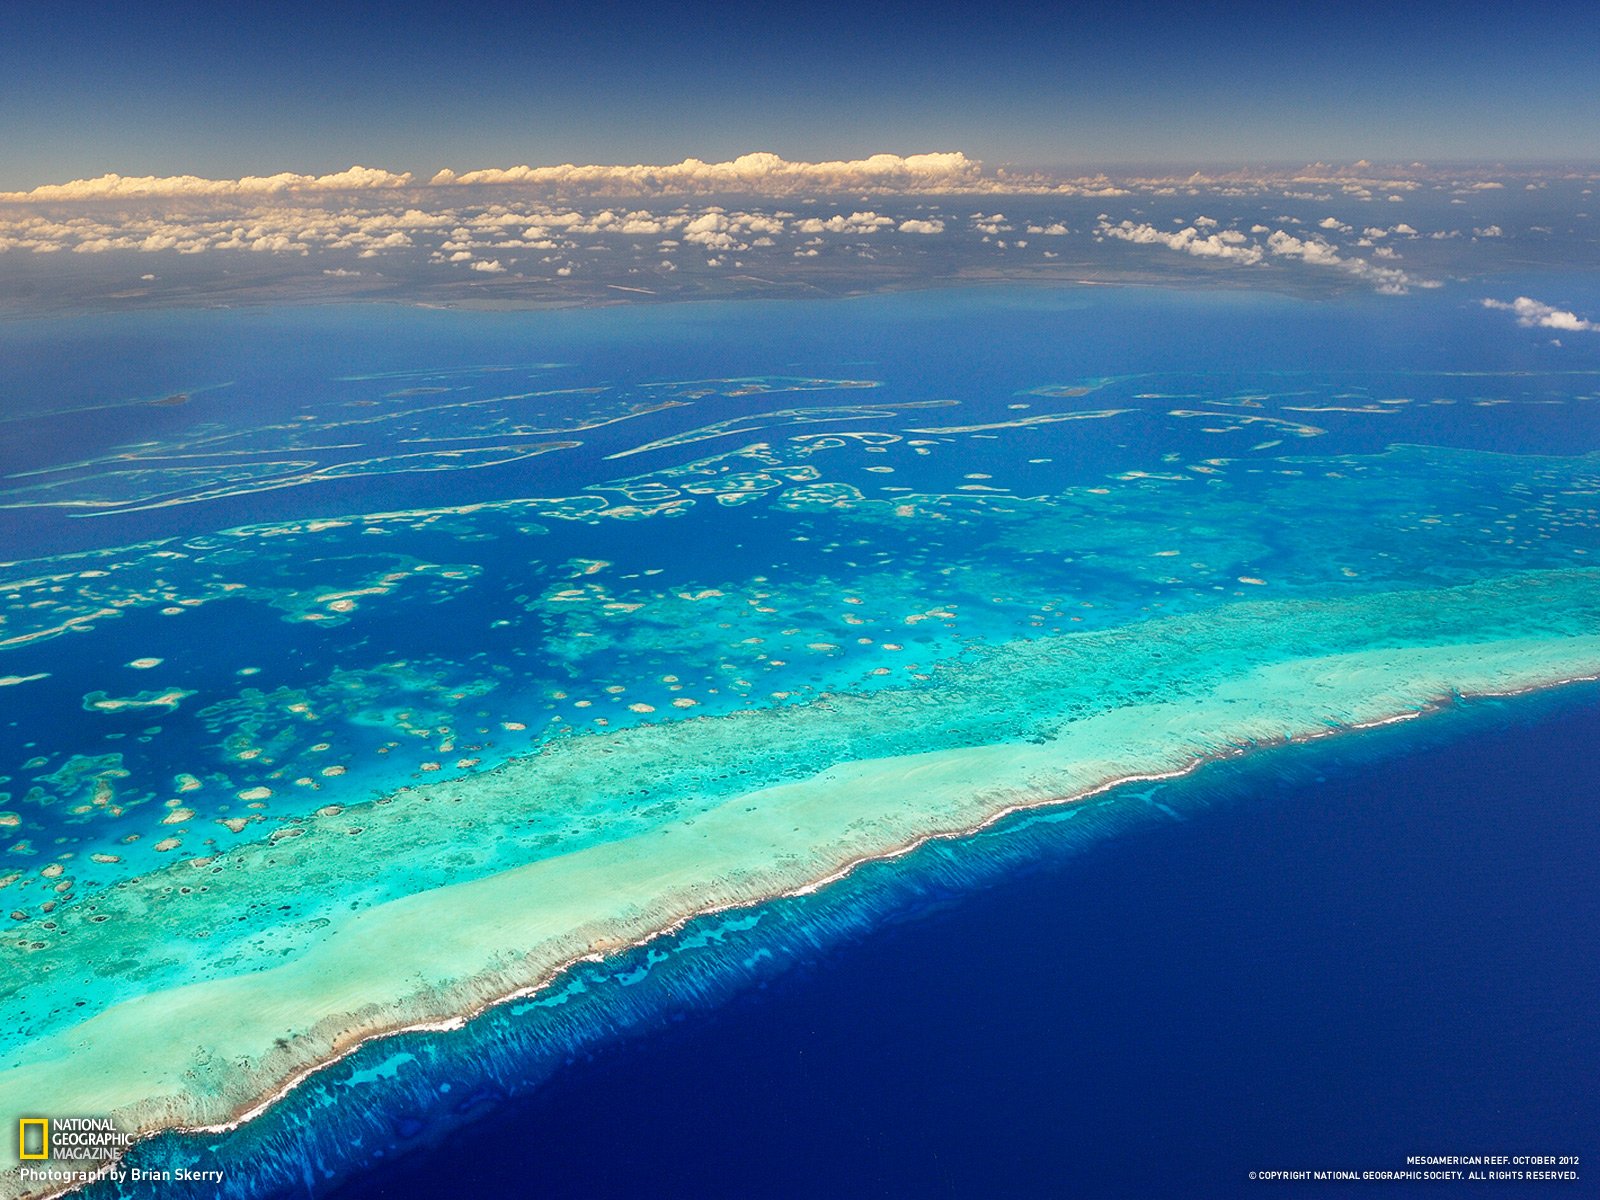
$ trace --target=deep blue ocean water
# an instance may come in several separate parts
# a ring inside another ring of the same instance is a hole
[[[1600,1152],[1600,944],[1600,844],[1593,748],[1600,744],[1600,698],[1591,686],[1580,696],[1499,704],[1443,733],[1384,730],[1370,746],[1295,748],[1194,783],[1210,803],[1073,851],[1046,837],[1023,862],[972,890],[953,889],[669,1029],[588,1052],[523,1101],[497,1104],[442,1144],[369,1171],[334,1194],[341,1200],[409,1200],[443,1195],[589,1197],[1229,1196],[1326,1193],[1457,1194],[1461,1184],[1250,1184],[1249,1170],[1402,1169],[1407,1155],[1583,1155]],[[1495,1195],[1583,1195],[1568,1184],[1494,1184]]]
[[[774,375],[879,380],[877,390],[695,396],[693,405],[581,433],[584,448],[480,469],[340,478],[155,509],[0,507],[0,562],[105,548],[152,594],[137,542],[166,537],[193,557],[166,571],[175,595],[203,595],[213,568],[252,591],[170,615],[144,602],[95,628],[11,649],[0,673],[49,677],[0,691],[1,805],[26,823],[0,842],[0,875],[70,848],[89,885],[169,861],[152,844],[177,771],[204,776],[189,847],[232,844],[212,818],[242,813],[236,793],[265,781],[276,788],[266,822],[417,781],[420,761],[513,755],[542,736],[551,687],[657,677],[692,634],[705,680],[730,641],[712,622],[637,637],[621,622],[587,659],[539,593],[573,583],[572,560],[609,559],[608,587],[696,588],[768,575],[810,604],[795,621],[809,630],[837,617],[819,604],[866,578],[886,599],[861,628],[936,658],[971,640],[1030,636],[1027,610],[962,594],[966,625],[916,648],[898,576],[1016,564],[977,523],[868,547],[821,516],[701,503],[673,526],[624,520],[523,531],[501,514],[308,542],[309,555],[212,541],[221,529],[404,508],[569,494],[764,438],[783,446],[796,432],[1000,421],[1022,410],[1129,405],[1125,418],[1043,426],[917,458],[898,447],[895,477],[857,475],[883,460],[851,447],[817,457],[827,477],[950,491],[978,472],[1029,496],[1225,456],[1237,465],[1169,501],[1127,480],[1114,489],[1157,530],[1051,563],[1036,555],[1008,579],[1024,596],[1092,598],[1091,626],[1136,619],[1147,601],[1203,607],[1258,567],[1276,589],[1328,587],[1341,532],[1384,581],[1569,564],[1595,541],[1591,494],[1560,477],[1533,503],[1513,471],[1443,457],[1396,488],[1460,486],[1447,533],[1340,530],[1255,467],[1298,471],[1299,456],[1376,455],[1395,442],[1510,454],[1577,455],[1600,450],[1600,347],[1520,329],[1464,294],[1345,298],[1323,305],[1273,296],[1159,291],[994,289],[838,301],[501,314],[348,308],[152,314],[6,326],[0,475],[102,459],[56,476],[94,489],[128,446],[193,465],[215,454],[331,464],[512,435],[403,393],[420,380],[474,403],[513,389],[612,386],[615,404],[651,399],[655,383]],[[692,925],[678,937],[574,974],[552,997],[496,1010],[459,1033],[373,1043],[231,1138],[157,1138],[140,1156],[230,1163],[232,1196],[1225,1196],[1249,1194],[1248,1170],[1398,1168],[1407,1154],[1597,1152],[1600,853],[1592,747],[1600,744],[1600,703],[1590,690],[1525,699],[1227,764],[1073,813],[1029,818],[866,870],[815,897]],[[746,436],[611,462],[603,455],[754,410],[938,400],[961,405],[856,424],[759,424]],[[393,565],[385,554],[474,569],[464,583],[428,576],[325,626],[285,620],[323,589],[353,587]],[[1327,433],[1261,450],[1272,430],[1210,431],[1169,411],[1211,401],[1216,424],[1239,395],[1263,391]],[[83,779],[32,788],[73,758],[117,753],[128,766],[128,818],[61,812]],[[1190,533],[1208,503],[1229,520],[1208,575],[1154,583],[1148,537]],[[853,688],[879,659],[853,648],[819,666],[774,668],[770,686]],[[88,712],[87,695],[192,688],[175,712]],[[1319,404],[1412,398],[1401,410],[1299,413],[1284,396],[1302,388]],[[1363,496],[1375,528],[1418,500],[1378,481]],[[454,729],[379,759],[407,707],[414,726]],[[1226,558],[1239,527],[1263,538],[1258,560]],[[274,761],[241,760],[223,740],[244,730]],[[760,692],[703,697],[705,713],[762,701]],[[1081,399],[1036,392],[1113,379]],[[331,760],[349,773],[293,787]],[[115,868],[82,862],[97,847],[123,857]],[[30,591],[8,611],[19,622],[36,613]],[[284,713],[305,692],[317,720]],[[540,420],[584,411],[535,402]]]
[[[975,473],[1022,496],[1103,482],[1135,498],[1144,486],[1112,477],[1228,458],[1205,491],[1242,497],[1216,524],[1264,538],[1259,557],[1214,558],[1209,577],[1162,585],[1127,568],[1152,561],[1140,538],[992,581],[1018,594],[1091,599],[1088,622],[1124,621],[1148,604],[1206,603],[1239,574],[1271,574],[1279,587],[1320,573],[1268,470],[1292,470],[1294,455],[1374,455],[1395,442],[1520,454],[1575,454],[1600,448],[1600,356],[1587,342],[1560,348],[1457,295],[1353,296],[1322,304],[1269,295],[1164,289],[997,289],[873,296],[827,303],[763,302],[561,312],[466,313],[369,306],[137,314],[9,323],[0,333],[0,557],[6,581],[64,570],[133,564],[105,585],[89,582],[72,611],[119,610],[93,632],[8,647],[3,675],[38,675],[0,721],[0,811],[24,813],[26,837],[0,848],[0,874],[33,868],[51,845],[117,854],[133,870],[159,860],[150,837],[128,848],[127,825],[60,811],[87,786],[48,778],[75,756],[123,756],[119,804],[149,814],[181,771],[202,777],[201,820],[246,788],[272,785],[274,817],[392,790],[428,759],[452,764],[459,755],[406,739],[381,758],[390,731],[370,715],[492,682],[488,700],[429,706],[428,721],[487,762],[528,747],[551,715],[581,723],[586,715],[550,704],[547,692],[677,670],[701,684],[724,647],[707,642],[681,662],[647,639],[599,638],[583,660],[553,661],[571,648],[539,593],[569,584],[571,558],[608,559],[612,588],[660,584],[695,589],[764,575],[781,584],[842,588],[881,566],[902,576],[894,601],[950,565],[1006,568],[987,527],[950,523],[855,554],[827,522],[755,505],[723,510],[703,499],[662,538],[651,521],[545,522],[534,539],[494,512],[426,529],[386,528],[383,537],[264,538],[229,546],[217,531],[379,511],[571,494],[766,439],[783,448],[795,434],[1001,421],[1057,408],[1127,408],[1121,416],[955,438],[918,457],[902,442],[880,457],[848,446],[814,458],[824,478],[954,493]],[[877,388],[704,395],[673,409],[577,432],[582,447],[484,468],[366,474],[164,504],[203,489],[188,472],[267,461],[329,468],[441,446],[526,445],[556,436],[518,433],[698,391],[688,381],[777,374],[877,381]],[[800,407],[946,402],[950,406],[799,425],[764,419],[739,426],[746,433],[615,460],[604,456],[714,422]],[[285,620],[324,593],[362,586],[408,557],[477,573],[459,584],[433,577],[325,624]],[[1264,425],[1208,432],[1209,422],[1167,414],[1263,390],[1277,396],[1262,413],[1313,423],[1327,432],[1303,439]],[[961,638],[998,639],[1032,631],[1027,612],[988,603],[994,587],[967,597],[926,593],[917,604],[962,600]],[[1530,536],[1513,550],[1466,521],[1449,541],[1498,553],[1501,567],[1571,563],[1584,546]],[[877,662],[852,649],[829,674],[810,670],[814,656],[773,653],[790,664],[757,691],[856,685]],[[174,711],[85,712],[84,697],[178,687],[195,693]],[[5,598],[13,632],[59,619],[60,589],[39,585]],[[1427,569],[1444,561],[1436,546],[1396,537],[1360,565]],[[1145,505],[1145,516],[1175,538],[1210,500],[1195,494]],[[268,753],[248,762],[218,747],[251,720]],[[886,641],[907,635],[889,601],[862,630]],[[1451,502],[1457,512],[1510,495],[1488,478]],[[283,716],[289,692],[306,692],[318,722]],[[322,688],[334,668],[361,673],[361,691]],[[414,660],[415,679],[370,675],[373,665]],[[1398,397],[1412,401],[1386,412],[1325,410]],[[149,598],[162,591],[208,601],[179,612]],[[137,548],[159,538],[190,558],[165,561]],[[55,567],[31,562],[74,550],[109,553]],[[814,628],[815,611],[797,622],[849,647],[851,630]],[[1037,389],[1088,384],[1085,397],[1040,397]],[[697,711],[750,702],[724,688]],[[208,588],[223,581],[250,586],[222,604]],[[304,773],[319,778],[318,792],[282,785]],[[246,688],[271,712],[241,713]],[[128,670],[134,658],[163,659],[157,670]],[[85,497],[122,501],[99,509],[72,506]],[[349,772],[335,781],[316,774],[330,762]],[[1569,487],[1556,500],[1571,510],[1584,504]],[[606,388],[597,400],[560,389]],[[863,473],[891,460],[897,475]]]

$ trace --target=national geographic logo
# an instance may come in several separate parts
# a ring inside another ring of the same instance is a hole
[[[48,1118],[20,1118],[18,1130],[18,1156],[20,1160],[47,1160],[50,1156],[50,1123]]]
[[[142,1167],[125,1163],[121,1156],[134,1145],[134,1135],[120,1131],[111,1119],[100,1117],[32,1117],[19,1119],[17,1137],[18,1177],[25,1182],[77,1186],[105,1179],[117,1185],[189,1183],[220,1185],[224,1178],[223,1170],[182,1167]]]
[[[132,1144],[132,1137],[118,1129],[109,1118],[93,1117],[25,1117],[18,1120],[18,1157],[22,1162],[57,1160],[80,1162],[101,1161],[126,1151]]]

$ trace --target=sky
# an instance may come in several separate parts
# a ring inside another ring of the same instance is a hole
[[[958,149],[989,164],[1084,167],[1138,163],[1231,163],[1378,160],[1600,161],[1600,24],[1570,3],[1289,3],[1240,0],[1201,7],[1151,1],[990,6],[934,3],[676,4],[625,0],[585,4],[460,0],[456,3],[147,3],[63,2],[7,6],[0,22],[0,191],[102,174],[240,174],[337,171],[356,163],[418,173],[529,164],[670,162],[770,150],[797,160]]]

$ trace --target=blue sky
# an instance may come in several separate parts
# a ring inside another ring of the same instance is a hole
[[[994,6],[905,4],[521,4],[479,0],[450,4],[321,2],[232,7],[213,3],[10,5],[0,28],[0,189],[100,174],[323,172],[357,163],[420,171],[533,162],[661,162],[770,149],[795,160],[957,148],[988,162],[1070,165],[1384,159],[1600,160],[1600,23],[1575,6],[1454,4],[1120,3]]]

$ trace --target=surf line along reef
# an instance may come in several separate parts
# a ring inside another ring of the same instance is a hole
[[[979,828],[1018,808],[1067,802],[1130,780],[1169,776],[1258,747],[1410,718],[1461,695],[1514,693],[1600,675],[1600,571],[1555,569],[1502,574],[1465,585],[1375,591],[1336,598],[1262,601],[977,649],[902,687],[560,738],[497,769],[308,817],[264,840],[152,870],[56,913],[0,946],[0,1110],[107,1114],[131,1132],[222,1127],[250,1118],[299,1079],[372,1037],[416,1027],[448,1027],[490,1004],[544,985],[567,965],[641,942],[700,914],[817,888],[863,861]],[[420,845],[445,858],[507,826],[576,811],[594,815],[582,834],[553,838],[517,866],[473,879],[411,890],[397,877],[386,900],[359,906],[338,904]],[[316,938],[284,944],[271,938],[272,897],[305,891],[328,898]],[[24,1182],[8,1141],[0,1197],[42,1194],[51,1186]],[[428,840],[452,808],[450,840]]]

